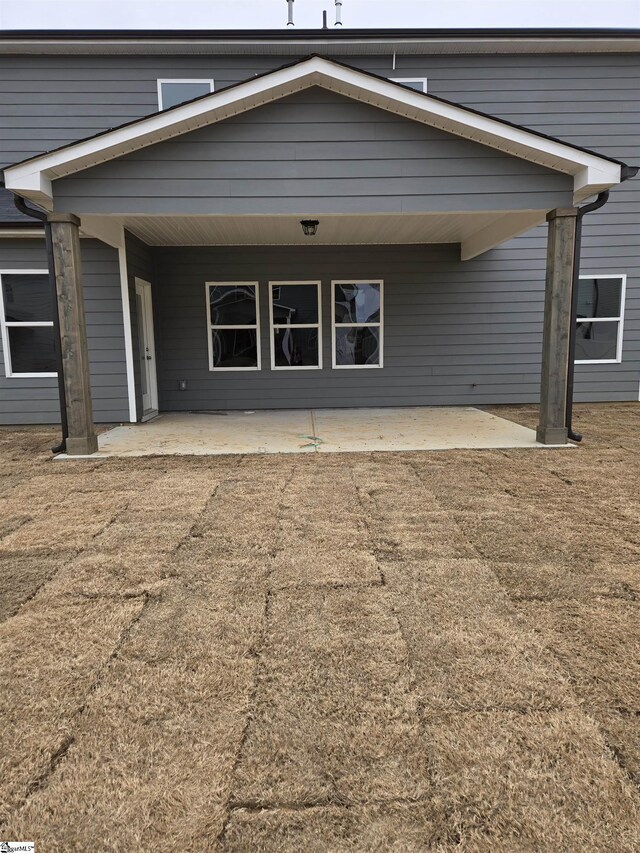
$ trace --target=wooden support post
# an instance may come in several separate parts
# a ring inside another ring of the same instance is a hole
[[[537,430],[537,441],[546,444],[563,444],[567,442],[566,403],[570,349],[570,330],[572,307],[572,292],[575,246],[577,208],[552,210],[548,215],[548,238],[544,318],[541,385],[539,424]]]
[[[98,448],[93,420],[88,352],[82,281],[79,232],[80,219],[71,214],[50,214],[48,219],[51,224],[53,253],[66,397],[68,425],[67,452],[71,455],[86,455],[96,452]]]

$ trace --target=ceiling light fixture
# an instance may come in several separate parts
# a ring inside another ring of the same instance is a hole
[[[301,225],[305,236],[315,236],[317,232],[319,221],[317,220],[301,220]]]

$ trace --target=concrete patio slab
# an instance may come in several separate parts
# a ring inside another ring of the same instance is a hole
[[[288,410],[164,414],[144,424],[118,426],[99,435],[99,456],[200,455],[391,451],[505,448],[542,448],[531,429],[472,407],[408,407],[395,408]]]
[[[315,410],[314,415],[317,435],[323,440],[318,450],[330,452],[427,450],[515,447],[542,447],[536,440],[534,431],[515,423],[472,407],[411,407],[407,408],[381,408],[345,410],[333,409]]]
[[[144,424],[120,426],[106,432],[99,437],[99,453],[107,455],[120,455],[131,456],[165,454],[192,455],[249,454],[304,452],[305,446],[310,444],[312,425],[309,412],[305,410],[280,411],[272,410],[256,412],[165,413]]]

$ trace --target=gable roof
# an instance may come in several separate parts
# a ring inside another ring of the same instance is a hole
[[[53,194],[52,181],[140,149],[231,117],[313,86],[318,86],[509,154],[573,176],[575,201],[581,200],[619,183],[638,171],[617,160],[432,95],[421,93],[382,77],[318,56],[312,56],[171,108],[122,125],[4,168],[5,187],[46,207],[51,207]]]

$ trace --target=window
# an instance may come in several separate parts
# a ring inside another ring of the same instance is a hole
[[[160,110],[164,110],[209,93],[214,91],[214,79],[158,79],[157,83],[158,95],[158,105]]]
[[[423,77],[415,77],[413,78],[389,78],[392,82],[399,83],[407,87],[423,93],[427,93],[427,78]]]
[[[258,282],[210,282],[206,284],[208,326],[209,370],[259,370],[261,365],[258,302]]]
[[[332,281],[332,343],[334,368],[378,368],[383,366],[383,281]]]
[[[595,276],[579,276],[577,314],[576,341],[575,355],[577,363],[613,363],[622,361],[622,347],[624,304],[626,281],[626,275],[599,275]]]
[[[57,377],[54,343],[53,305],[48,273],[42,270],[27,271],[5,271],[0,274],[0,320],[6,377]]]
[[[282,369],[318,369],[322,367],[321,344],[321,314],[320,293],[321,289],[319,281],[303,281],[299,282],[270,282],[271,367],[275,370]]]

